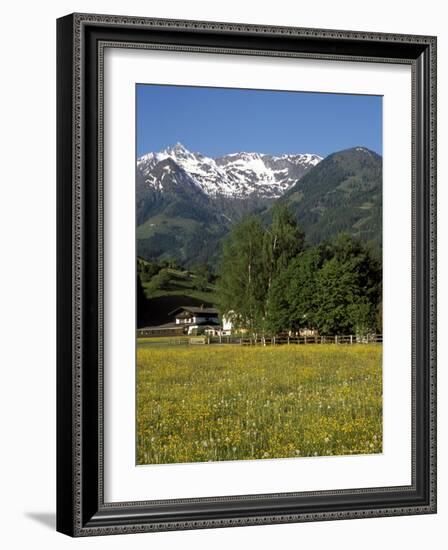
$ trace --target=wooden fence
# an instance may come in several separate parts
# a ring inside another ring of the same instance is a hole
[[[310,336],[282,336],[254,338],[233,336],[211,336],[204,335],[200,336],[188,336],[167,338],[162,342],[156,338],[153,344],[160,345],[199,345],[222,344],[235,344],[245,346],[263,346],[325,344],[348,345],[372,343],[382,343],[382,335],[370,335],[363,337],[354,335]],[[146,344],[151,345],[150,338],[148,338]]]
[[[210,337],[208,343],[231,343],[243,345],[252,345],[267,346],[271,345],[318,344],[341,344],[350,345],[366,343],[382,343],[382,335],[370,335],[363,337],[352,335],[339,335],[323,336],[318,335],[314,336],[281,336],[254,338],[243,337],[239,338],[231,337]]]

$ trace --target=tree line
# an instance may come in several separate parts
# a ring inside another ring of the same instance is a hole
[[[257,215],[248,216],[234,226],[224,242],[221,261],[218,269],[217,290],[218,307],[224,314],[231,315],[235,328],[247,330],[254,335],[277,334],[304,329],[315,329],[322,335],[339,334],[365,334],[382,332],[381,302],[382,290],[382,268],[379,250],[346,234],[340,234],[335,238],[317,246],[307,246],[304,233],[287,207],[281,204],[274,207],[271,222],[267,227]]]

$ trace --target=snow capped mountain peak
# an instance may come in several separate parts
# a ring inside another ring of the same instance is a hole
[[[254,196],[266,198],[277,198],[293,185],[311,168],[321,161],[323,157],[313,154],[304,154],[275,156],[253,152],[237,152],[214,158],[191,152],[180,142],[157,153],[151,152],[137,159],[137,172],[150,187],[163,191],[164,187],[163,180],[167,179],[167,173],[171,174],[173,181],[183,182],[196,187],[205,194],[212,197],[243,198]],[[156,169],[159,164],[167,159],[171,160],[170,167],[162,171]],[[178,174],[172,173],[177,169]]]
[[[174,145],[173,149],[175,150],[179,150],[183,151],[187,150],[185,146],[180,142],[179,141]]]
[[[189,150],[180,142],[177,142],[174,146],[170,146],[163,150],[162,153],[166,153],[168,155],[176,155],[191,154]]]

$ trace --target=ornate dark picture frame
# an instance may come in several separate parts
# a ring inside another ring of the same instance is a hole
[[[248,525],[432,513],[436,512],[436,37],[280,27],[83,14],[72,14],[57,21],[57,159],[58,304],[57,401],[57,530],[72,536],[81,536]],[[103,480],[103,193],[102,169],[103,141],[103,52],[108,45],[119,47],[271,56],[407,64],[412,67],[412,185],[413,199],[412,250],[412,288],[413,292],[412,351],[412,485],[404,486],[304,493],[289,493],[158,501],[136,502],[108,503],[104,501]]]

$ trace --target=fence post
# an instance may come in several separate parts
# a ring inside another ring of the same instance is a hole
[[[307,344],[307,337],[308,336],[304,335],[304,344]]]

